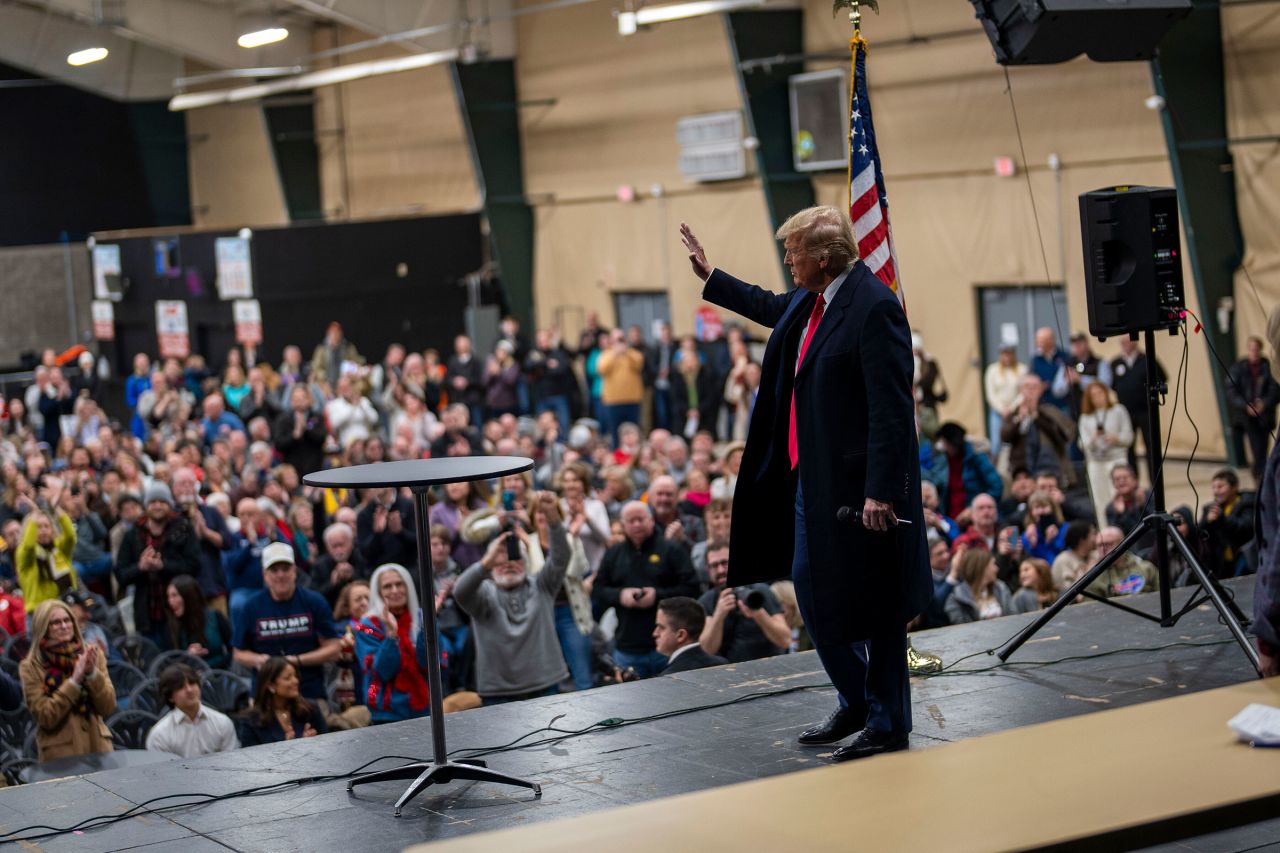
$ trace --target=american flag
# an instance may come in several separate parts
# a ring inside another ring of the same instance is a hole
[[[849,181],[850,214],[860,255],[863,261],[878,278],[893,290],[905,304],[903,293],[898,279],[895,254],[892,241],[884,182],[876,143],[865,73],[867,47],[863,39],[857,38],[854,47],[853,89],[850,101],[850,130]]]

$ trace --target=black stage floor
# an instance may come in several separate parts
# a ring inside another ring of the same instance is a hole
[[[80,851],[139,850],[149,853],[224,851],[397,851],[416,843],[569,816],[819,766],[829,750],[803,749],[793,739],[803,727],[824,717],[835,704],[830,689],[800,691],[598,732],[550,745],[490,756],[490,766],[543,783],[541,801],[524,791],[484,784],[458,783],[423,793],[395,820],[391,806],[406,784],[398,782],[363,786],[348,795],[343,782],[323,783],[139,817],[96,830],[44,839],[25,849]],[[1251,679],[1249,664],[1210,608],[1201,606],[1172,630],[1092,602],[1069,608],[1002,668],[914,680],[914,749],[1102,709],[1120,707]],[[38,823],[65,826],[95,815],[117,813],[153,797],[184,793],[218,794],[320,774],[343,773],[379,756],[430,757],[429,727],[425,720],[241,750],[233,753],[0,790],[0,833]],[[502,745],[563,715],[556,726],[575,730],[611,717],[636,718],[729,700],[751,693],[825,682],[816,657],[809,653],[450,715],[449,746],[454,750]],[[1008,639],[1030,617],[1014,617],[913,635],[917,647],[940,654],[948,664]],[[1161,849],[1170,850],[1254,850],[1280,839],[1280,819]],[[1253,578],[1229,583],[1246,613],[1250,610]],[[955,667],[972,671],[993,667],[999,660],[981,653]],[[1051,808],[1053,804],[995,804],[993,815],[1020,808]],[[1052,773],[1029,760],[1009,773]],[[1037,666],[1028,664],[1113,651],[1120,653]],[[1176,590],[1175,605],[1187,594]]]

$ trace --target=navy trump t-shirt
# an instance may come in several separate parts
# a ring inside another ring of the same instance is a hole
[[[265,588],[255,594],[246,604],[242,618],[235,627],[232,644],[236,648],[276,656],[287,657],[312,651],[318,648],[322,639],[339,637],[328,602],[320,594],[299,587],[288,601],[276,601]],[[300,667],[300,694],[311,699],[326,699],[323,665]]]

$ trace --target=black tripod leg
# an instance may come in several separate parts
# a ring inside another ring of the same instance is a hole
[[[1257,651],[1246,635],[1237,614],[1241,611],[1231,602],[1227,601],[1216,581],[1200,564],[1176,529],[1170,528],[1170,537],[1207,594],[1235,639],[1257,672],[1261,676],[1261,664]]]
[[[1234,599],[1223,594],[1223,588],[1219,579],[1204,569],[1204,576],[1209,581],[1206,585],[1201,578],[1202,587],[1212,585],[1219,595],[1225,602],[1237,620],[1243,625],[1250,621]],[[1190,549],[1174,526],[1169,525],[1169,534],[1188,562],[1195,562],[1188,557]]]
[[[1095,580],[1104,573],[1146,533],[1148,521],[1144,519],[1114,550],[1096,564],[1059,597],[1049,608],[1041,612],[1037,619],[1012,639],[996,654],[1001,661],[1006,661],[1011,655],[1050,621],[1063,609],[1074,601]]]

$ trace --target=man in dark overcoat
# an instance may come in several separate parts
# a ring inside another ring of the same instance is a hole
[[[834,207],[813,207],[795,214],[777,230],[796,289],[781,295],[740,281],[708,263],[705,251],[686,224],[680,228],[695,273],[705,282],[702,298],[772,329],[763,358],[761,389],[752,417],[737,486],[731,540],[730,586],[772,581],[790,571],[801,613],[822,663],[839,694],[839,706],[827,720],[801,733],[801,744],[829,744],[858,735],[833,755],[838,761],[906,748],[911,719],[906,650],[906,623],[927,606],[932,591],[923,519],[912,385],[913,366],[909,327],[898,297],[859,260],[849,217]]]

